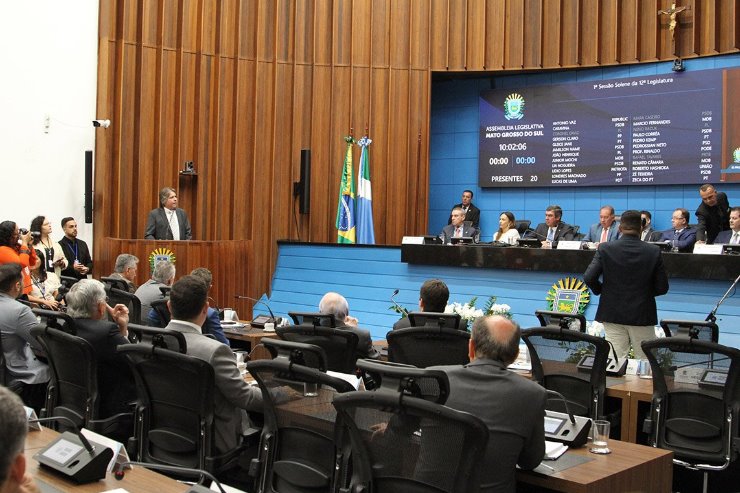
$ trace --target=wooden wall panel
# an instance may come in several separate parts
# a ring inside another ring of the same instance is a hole
[[[256,297],[267,290],[276,259],[276,239],[287,238],[324,242],[336,240],[335,220],[340,173],[345,149],[343,138],[351,131],[357,139],[367,131],[374,144],[370,147],[377,243],[397,243],[403,235],[427,232],[430,95],[433,72],[465,72],[595,67],[672,58],[667,21],[656,12],[669,6],[670,0],[430,0],[100,0],[97,114],[111,115],[113,127],[96,135],[95,218],[95,261],[118,252],[104,251],[103,237],[142,237],[147,211],[157,205],[157,192],[163,185],[177,188],[198,240],[249,240],[252,246],[237,267],[248,274],[248,295]],[[738,52],[738,0],[680,1],[691,9],[679,14],[675,37],[683,57]],[[293,217],[292,183],[299,179],[300,149],[312,149],[311,214]],[[193,160],[198,177],[180,177],[184,162]],[[354,147],[355,180],[360,149]]]

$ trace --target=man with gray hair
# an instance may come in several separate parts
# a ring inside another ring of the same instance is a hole
[[[512,493],[516,490],[515,471],[517,466],[525,470],[534,469],[541,461],[545,452],[544,421],[547,394],[545,389],[536,383],[507,370],[507,366],[515,361],[519,353],[520,329],[518,323],[500,316],[488,316],[475,319],[469,344],[470,364],[433,367],[431,369],[443,370],[449,377],[450,393],[445,405],[451,408],[473,414],[484,421],[490,432],[488,444],[480,475],[481,484],[480,491],[487,493]]]
[[[7,388],[0,386],[0,493],[34,493],[40,491],[34,483],[31,475],[26,472],[26,459],[24,454],[25,442],[28,427],[26,413],[20,398]]]
[[[192,240],[191,226],[185,211],[177,207],[178,203],[177,191],[170,187],[163,187],[159,193],[159,201],[160,207],[152,210],[148,215],[144,238],[158,240]]]
[[[139,259],[133,255],[124,253],[117,256],[113,273],[108,277],[125,281],[129,292],[134,293],[137,289],[134,283],[136,278]]]
[[[151,309],[151,302],[164,299],[164,296],[160,288],[171,286],[175,279],[176,269],[174,264],[167,260],[159,260],[156,264],[152,273],[151,279],[140,286],[135,292],[141,303],[141,311],[140,320],[146,320]]]
[[[323,314],[333,314],[337,322],[338,328],[355,333],[358,337],[358,343],[356,351],[357,358],[366,358],[375,359],[379,358],[380,353],[373,347],[370,332],[364,329],[359,328],[357,319],[349,315],[349,306],[347,300],[341,295],[335,292],[328,292],[322,298],[319,304],[319,312]]]
[[[129,319],[128,308],[121,303],[111,308],[107,303],[104,285],[96,279],[82,279],[73,285],[65,297],[68,307],[67,314],[75,319],[76,335],[86,340],[92,347],[96,355],[99,399],[99,411],[102,419],[118,413],[131,411],[129,404],[136,396],[134,378],[125,360],[116,350],[119,345],[128,344],[128,323]],[[113,322],[106,320],[109,315]]]

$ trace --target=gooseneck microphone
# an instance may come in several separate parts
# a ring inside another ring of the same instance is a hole
[[[549,241],[547,237],[547,236],[539,234],[536,230],[531,228],[527,228],[525,231],[524,235],[522,235],[522,238],[530,238],[534,237],[541,240],[545,241]]]
[[[560,399],[563,403],[567,414],[572,424],[575,425],[576,421],[574,416],[569,408],[567,399],[560,393],[556,391],[552,390],[546,389],[547,395],[552,395]]]
[[[390,301],[391,301],[398,312],[403,314],[408,317],[409,312],[406,308],[402,307],[396,302],[394,298],[399,294],[399,289],[395,289],[391,297],[390,296]]]
[[[37,418],[28,420],[29,423],[59,422],[62,422],[72,428],[73,432],[79,439],[82,444],[88,452],[92,455],[95,451],[94,447],[80,431],[78,427],[75,422],[68,418],[64,416],[57,416],[55,417]]]
[[[716,313],[721,304],[722,304],[729,295],[729,293],[733,290],[740,280],[740,275],[739,275],[732,284],[720,299],[706,318],[705,320],[712,323],[716,323]]]
[[[124,469],[129,466],[140,466],[148,469],[180,474],[185,476],[194,477],[200,476],[199,482],[192,486],[186,493],[196,493],[213,491],[200,484],[204,479],[208,479],[216,485],[221,493],[226,493],[218,479],[209,472],[201,469],[189,468],[142,462],[132,461],[128,461],[121,464],[118,469],[114,472],[114,477],[118,480],[124,479],[125,474]]]
[[[265,306],[268,310],[270,314],[271,318],[270,322],[273,323],[277,323],[276,318],[269,305],[265,302],[264,301],[247,296],[243,295],[235,295],[236,300],[237,299],[244,299],[252,301],[256,304],[260,304],[260,303]]]

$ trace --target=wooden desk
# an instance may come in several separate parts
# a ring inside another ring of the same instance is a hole
[[[270,353],[263,347],[257,347],[263,338],[278,338],[276,332],[266,332],[259,328],[254,328],[250,326],[248,322],[245,322],[246,327],[240,329],[224,328],[224,335],[231,341],[243,341],[249,343],[249,348],[251,352],[251,360],[267,359],[271,359]]]
[[[576,449],[571,449],[566,453],[584,455],[593,460],[550,475],[543,475],[530,471],[517,471],[517,482],[521,484],[530,484],[561,492],[578,493],[612,493],[635,492],[670,493],[672,487],[673,453],[665,450],[613,440],[609,440],[609,446],[613,453],[606,455],[589,454],[587,446]]]
[[[122,488],[132,493],[136,492],[179,493],[186,491],[189,487],[168,477],[138,466],[126,471],[125,477],[121,480],[116,480],[110,472],[103,480],[83,485],[79,485],[51,471],[41,467],[32,457],[39,450],[47,445],[59,435],[56,431],[43,427],[41,431],[29,431],[26,439],[25,452],[27,463],[27,472],[33,476],[37,483],[44,483],[60,491],[69,492],[93,493],[109,491],[118,488]]]
[[[610,385],[607,381],[606,396],[613,397],[621,399],[621,434],[620,439],[627,442],[636,443],[639,425],[638,420],[638,407],[640,402],[650,403],[652,399],[653,386],[652,379],[644,379],[634,375],[626,375],[619,379],[622,382]]]

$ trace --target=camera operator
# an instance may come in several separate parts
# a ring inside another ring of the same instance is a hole
[[[42,308],[54,310],[61,310],[61,305],[56,299],[60,283],[54,275],[49,276],[46,270],[45,254],[36,248],[36,254],[39,260],[35,265],[30,268],[31,272],[32,290],[28,295],[28,299]]]
[[[15,222],[11,221],[3,221],[0,225],[0,265],[8,263],[16,263],[21,265],[22,269],[22,294],[28,295],[32,289],[32,283],[30,273],[30,267],[34,265],[38,262],[35,251],[32,247],[32,234],[24,229],[20,231]]]

